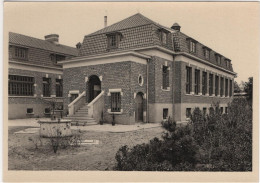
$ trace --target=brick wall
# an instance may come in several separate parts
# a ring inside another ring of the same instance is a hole
[[[215,96],[215,75],[219,75],[219,77],[223,77],[222,76],[217,73],[216,73],[206,70],[207,74],[207,93],[209,93],[209,74],[213,73],[213,96],[205,96],[187,95],[186,92],[186,66],[190,66],[188,64],[184,62],[176,61],[175,64],[175,68],[176,74],[175,81],[177,86],[175,88],[175,96],[174,94],[175,99],[175,103],[205,103],[210,104],[214,102],[227,103],[231,101],[233,97],[226,97],[224,98]],[[194,65],[190,65],[191,68],[192,66],[192,90],[194,93],[194,87],[195,69],[199,69],[200,71],[200,92],[202,92],[202,74],[205,70]],[[224,76],[224,78],[228,78],[228,81],[232,80],[232,82],[234,78],[229,78]]]
[[[87,92],[87,85],[85,82],[85,77],[88,77],[92,75],[102,76],[101,86],[101,90],[104,90],[104,98],[105,102],[104,111],[104,117],[106,121],[111,122],[113,116],[106,111],[111,108],[111,98],[112,97],[108,96],[109,89],[116,89],[121,88],[124,96],[121,96],[121,107],[123,110],[123,114],[116,115],[116,123],[127,124],[134,123],[134,110],[135,112],[134,92],[141,92],[146,93],[146,83],[145,85],[146,77],[146,71],[145,73],[146,66],[141,64],[134,63],[129,61],[125,61],[127,62],[123,62],[104,64],[73,68],[64,69],[64,96],[66,96],[64,100],[64,107],[66,111],[69,103],[68,95],[70,90],[79,90],[81,94],[85,89]],[[144,78],[144,83],[142,87],[138,85],[138,74],[142,74]]]
[[[21,97],[13,96],[9,96],[8,98],[9,110],[9,118],[22,118],[26,117],[26,109],[29,108],[33,108],[35,116],[44,116],[44,109],[48,107],[50,107],[50,98],[45,98],[41,97],[43,89],[42,80],[43,77],[46,77],[46,74],[48,74],[48,78],[51,78],[51,95],[56,95],[56,81],[59,77],[60,75],[62,78],[62,75],[49,73],[41,72],[30,71],[15,69],[10,68],[9,70],[9,74],[17,75],[34,77],[34,80],[36,85],[34,88],[34,94],[36,94],[36,96]],[[59,108],[62,104],[62,98],[58,100],[58,104]],[[18,109],[19,111],[19,116],[17,113],[16,115]]]
[[[48,51],[50,50],[47,50],[31,47],[28,48],[28,60],[21,60],[13,57],[15,48],[15,46],[10,46],[9,49],[9,60],[14,61],[18,61],[23,63],[34,64],[42,66],[49,66],[54,67],[61,68],[61,65],[58,65],[54,63],[51,59],[50,54],[59,54],[59,53]],[[74,57],[74,56],[63,54],[60,55],[65,55],[67,60],[68,59]]]

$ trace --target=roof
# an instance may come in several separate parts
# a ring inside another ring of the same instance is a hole
[[[155,22],[146,17],[139,13],[136,14],[131,16],[116,23],[106,27],[100,30],[90,34],[87,36],[100,34],[104,33],[113,32],[125,29],[141,26],[150,24],[154,24],[160,27],[164,28],[168,30],[172,30]]]
[[[16,33],[10,32],[9,33],[9,43],[13,43],[13,44],[25,46],[29,47],[33,47],[41,49],[48,50],[54,52],[61,53],[69,55],[78,56],[79,51],[75,48],[59,44],[57,44],[51,43],[45,40],[40,39]]]

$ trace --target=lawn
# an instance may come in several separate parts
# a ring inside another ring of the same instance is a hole
[[[14,134],[16,132],[30,127],[9,127],[8,146],[9,150],[8,159],[8,169],[11,170],[103,170],[112,170],[116,162],[115,159],[115,155],[119,148],[124,145],[127,145],[131,147],[135,145],[149,142],[149,140],[155,137],[161,137],[162,132],[164,131],[162,127],[144,129],[128,132],[120,133],[85,131],[82,132],[83,139],[94,140],[99,140],[99,145],[90,145],[90,144],[78,147],[69,147],[66,149],[59,149],[57,153],[55,154],[52,149],[47,143],[47,139],[44,140],[44,145],[36,149],[33,143],[27,139],[39,135],[37,134]]]

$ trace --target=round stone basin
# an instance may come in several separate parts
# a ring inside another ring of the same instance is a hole
[[[38,123],[40,123],[40,136],[43,137],[65,137],[70,136],[72,135],[71,130],[71,120],[62,119],[60,120],[53,120],[49,119],[51,120],[39,120]]]

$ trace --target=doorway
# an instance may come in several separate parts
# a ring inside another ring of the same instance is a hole
[[[98,76],[94,75],[93,75],[89,77],[88,88],[87,86],[88,90],[86,93],[88,93],[88,103],[89,103],[101,93],[101,82]]]
[[[143,95],[140,91],[139,93],[137,93],[135,100],[135,105],[136,103],[135,110],[135,118],[136,122],[143,122]]]

